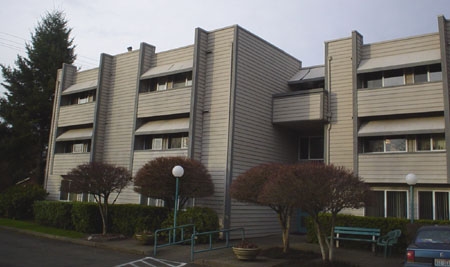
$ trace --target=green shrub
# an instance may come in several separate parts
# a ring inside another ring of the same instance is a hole
[[[205,207],[191,207],[193,208],[188,208],[184,211],[180,211],[177,216],[177,226],[188,224],[194,224],[196,232],[199,233],[219,230],[219,222],[218,217],[215,211],[209,208]],[[163,224],[163,228],[169,228],[173,227],[173,214],[170,214],[166,221]],[[198,243],[209,243],[209,236],[204,235],[199,237],[197,240]],[[184,233],[184,239],[190,239],[193,232],[188,229]],[[218,240],[219,234],[213,234],[213,240]],[[177,235],[181,234],[181,232],[177,231]]]
[[[42,225],[54,227],[67,230],[73,230],[74,226],[72,220],[72,209],[73,203],[69,202],[51,201],[35,201],[33,208],[36,222]]]
[[[102,233],[102,221],[97,203],[91,203],[73,202],[72,211],[72,220],[75,230],[79,232],[86,233]]]
[[[153,232],[157,229],[161,228],[162,223],[167,218],[169,210],[167,208],[147,206],[135,204],[122,204],[110,206],[109,215],[110,213],[110,220],[109,218],[111,232],[123,234],[127,236],[131,236],[137,232],[141,232],[145,230],[148,230]]]
[[[9,188],[0,194],[0,214],[8,218],[17,219],[33,219],[33,202],[40,200],[44,200],[48,194],[41,186],[35,185],[29,184],[31,185],[16,185]]]

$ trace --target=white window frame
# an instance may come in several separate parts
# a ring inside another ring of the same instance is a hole
[[[388,210],[387,192],[406,192],[406,215],[408,219],[410,215],[410,200],[409,191],[404,189],[386,189],[372,188],[371,191],[381,191],[383,192],[384,200],[384,218],[387,218]]]
[[[163,148],[163,139],[162,137],[158,137],[156,138],[152,138],[152,143],[151,150],[162,150]]]
[[[448,197],[448,203],[449,209],[448,211],[450,215],[450,191],[440,190],[428,190],[422,189],[424,190],[417,190],[417,218],[419,218],[419,213],[420,209],[419,204],[419,193],[422,192],[432,192],[432,208],[433,220],[436,220],[436,196],[435,198],[436,193],[447,193]]]

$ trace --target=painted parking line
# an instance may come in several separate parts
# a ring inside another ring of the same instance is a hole
[[[123,264],[115,266],[118,267],[139,267],[143,266],[158,267],[181,267],[186,265],[187,263],[172,261],[163,259],[159,259],[151,257],[145,257],[145,258],[130,262]]]

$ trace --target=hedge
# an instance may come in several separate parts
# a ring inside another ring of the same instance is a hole
[[[26,185],[16,185],[9,188],[0,194],[0,216],[3,216],[7,218],[18,219],[33,219],[33,204],[35,201],[44,200],[48,193],[41,186],[30,184]]]
[[[70,230],[74,230],[74,226],[72,220],[71,213],[72,215],[72,206],[73,206],[71,202],[66,202],[44,201],[36,201],[33,206],[35,217],[35,221],[42,225],[63,229]]]

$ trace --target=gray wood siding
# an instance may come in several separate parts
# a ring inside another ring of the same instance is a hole
[[[288,96],[274,97],[273,102],[273,123],[288,122],[304,121],[313,120],[320,120],[324,119],[324,113],[323,106],[326,106],[325,95],[323,91],[318,93],[302,94],[297,94]]]
[[[86,82],[94,80],[97,80],[98,76],[98,71],[99,71],[98,67],[93,69],[77,72],[76,78],[74,82],[74,84],[79,83]]]
[[[132,172],[133,176],[147,163],[152,160],[159,157],[177,157],[175,156],[187,157],[187,150],[185,150],[177,149],[177,150],[155,151],[148,150],[142,151],[135,151],[134,153],[133,164]]]
[[[429,184],[433,183],[442,184],[446,184],[450,181],[447,180],[447,171],[446,164],[442,164],[446,161],[446,156],[445,152],[432,152],[428,153],[400,153],[378,154],[359,154],[359,174],[365,182],[372,183],[396,183],[405,184],[405,176],[409,173],[415,173],[419,178],[419,182]]]
[[[329,77],[331,88],[330,87],[329,101],[331,101],[331,118],[330,147],[330,163],[340,166],[345,166],[346,168],[353,169],[354,142],[353,123],[353,91],[352,74],[352,38],[348,38],[326,43],[328,51],[327,57],[332,56],[332,61],[326,64],[331,64]]]
[[[405,53],[409,53],[422,51],[427,50],[438,49],[440,48],[439,39],[439,34],[435,33],[430,34],[405,38],[383,42],[364,45],[362,48],[362,59],[366,59],[370,58],[390,56]]]
[[[67,153],[63,154],[55,154],[54,157],[54,164],[53,175],[65,175],[71,170],[81,164],[88,163],[90,160],[90,153]]]
[[[216,190],[213,197],[198,199],[197,204],[211,207],[218,213],[220,220],[223,220],[224,194],[224,185],[225,181],[228,151],[229,114],[230,110],[230,92],[232,57],[232,51],[235,27],[231,27],[209,33],[207,49],[211,53],[207,54],[206,66],[204,103],[203,126],[203,132],[201,142],[202,152],[201,161],[209,171]]]
[[[236,83],[234,101],[234,105],[232,157],[232,175],[233,179],[247,170],[259,164],[267,162],[290,162],[295,161],[297,138],[272,126],[272,98],[273,94],[289,92],[287,81],[301,68],[301,62],[258,37],[241,28],[237,28],[238,32],[237,42]],[[269,208],[233,202],[232,201],[231,227],[246,227],[246,236],[266,235],[280,231],[275,212]],[[315,108],[319,109],[320,105]]]
[[[113,56],[105,54],[102,54],[101,57],[100,67],[101,71],[99,75],[99,79],[97,92],[96,105],[96,109],[94,121],[94,126],[93,141],[92,145],[93,161],[98,161],[103,162],[104,138],[106,131],[106,120],[108,115],[109,93],[112,89],[112,83],[114,72],[115,64],[115,60]]]
[[[115,56],[112,73],[114,73],[110,87],[107,93],[108,97],[101,105],[105,112],[102,114],[107,117],[97,122],[101,124],[105,124],[103,139],[104,144],[103,151],[103,161],[109,163],[125,167],[130,169],[130,165],[132,154],[132,142],[134,130],[135,110],[136,92],[137,94],[136,86],[138,78],[138,73],[139,51],[134,51]],[[102,136],[97,137],[102,138]]]
[[[435,82],[431,83],[406,86],[371,89],[358,89],[358,114],[360,117],[369,116],[416,113],[442,111],[444,110],[443,94],[442,87],[442,82]]]
[[[152,58],[151,63],[151,67],[159,66],[164,65],[180,62],[193,59],[194,48],[193,44],[189,46],[183,47],[180,48],[167,51],[156,53],[154,57]]]
[[[95,102],[90,102],[92,103],[87,103],[83,104],[75,105],[64,106],[60,107],[60,111],[58,123],[58,127],[63,127],[72,125],[91,124],[94,122],[94,118]]]
[[[49,193],[46,198],[46,200],[53,200],[55,201],[60,200],[60,196],[61,176],[57,175],[49,175],[48,178],[45,189]]]
[[[157,116],[186,113],[190,113],[191,97],[191,87],[185,87],[187,88],[174,89],[163,91],[152,92],[146,93],[140,93],[139,96],[138,110],[137,113],[138,118]]]
[[[193,78],[193,85],[191,95],[192,103],[191,101],[190,130],[190,139],[189,156],[194,159],[201,161],[202,151],[203,125],[205,107],[204,106],[204,102],[206,87],[206,77],[208,52],[208,33],[200,28],[196,28],[196,37],[194,55]]]

